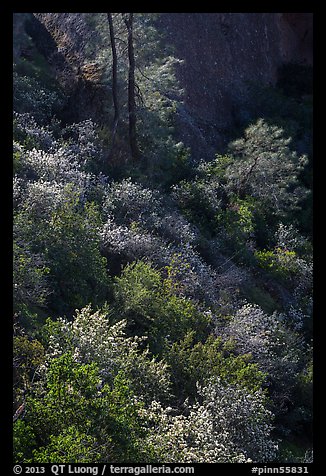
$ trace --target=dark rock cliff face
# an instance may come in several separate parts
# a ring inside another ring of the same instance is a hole
[[[33,46],[45,57],[53,75],[66,93],[66,103],[60,114],[60,119],[65,123],[77,122],[90,118],[99,123],[103,115],[110,92],[107,87],[99,86],[96,76],[97,71],[90,71],[93,65],[89,62],[87,72],[83,60],[83,50],[90,39],[90,30],[83,27],[83,21],[86,14],[72,13],[35,13],[21,14],[14,14],[14,62],[19,57],[26,57],[26,33],[32,40]]]
[[[167,41],[174,46],[175,55],[185,62],[178,68],[178,78],[185,91],[184,106],[179,112],[178,120],[180,133],[185,143],[190,146],[196,156],[210,155],[223,145],[224,130],[232,126],[235,112],[243,107],[247,98],[248,82],[266,85],[277,83],[277,70],[282,64],[293,62],[312,65],[312,35],[313,21],[311,13],[166,13],[159,18],[158,25]],[[197,129],[195,141],[193,132]]]
[[[271,85],[277,83],[279,67],[286,63],[313,64],[312,47],[313,13],[163,13],[158,18],[157,25],[165,42],[173,47],[174,55],[184,61],[178,68],[177,74],[181,87],[185,90],[184,102],[179,108],[177,116],[177,134],[184,143],[191,148],[196,159],[213,157],[215,153],[223,148],[227,130],[234,125],[235,117],[245,113],[245,104],[248,97],[248,83]],[[70,46],[70,40],[81,43],[86,40],[81,34],[75,39],[75,22],[79,15],[88,14],[42,14],[34,14],[34,24],[30,28],[41,47],[51,43],[45,36],[49,35],[58,48],[49,48],[49,58],[57,72],[55,76],[62,79],[71,98],[68,109],[76,121],[90,116],[96,120],[100,117],[106,91],[99,90],[98,85],[80,77],[77,50]],[[16,17],[15,30],[19,32],[24,17]],[[19,46],[16,41],[16,54],[19,54]]]

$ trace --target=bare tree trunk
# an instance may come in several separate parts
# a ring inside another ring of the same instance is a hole
[[[251,174],[252,174],[254,169],[257,165],[258,161],[259,161],[260,157],[256,157],[254,160],[253,164],[250,167],[246,174],[244,174],[239,184],[237,189],[237,193],[241,196],[243,195],[244,188],[249,179]]]
[[[108,24],[109,22],[110,38],[112,54],[112,91],[114,111],[114,118],[112,132],[112,136],[111,145],[109,153],[109,159],[111,158],[114,148],[115,141],[119,120],[120,116],[119,109],[118,97],[117,74],[117,55],[115,39],[113,23],[112,14],[107,12]]]
[[[140,158],[140,153],[137,142],[136,127],[137,116],[136,115],[135,87],[135,60],[134,56],[133,33],[133,13],[129,13],[128,16],[124,16],[124,21],[127,28],[128,34],[128,58],[129,62],[128,85],[128,102],[129,124],[129,140],[132,157],[137,160]]]

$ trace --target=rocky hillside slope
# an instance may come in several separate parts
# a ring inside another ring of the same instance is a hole
[[[249,99],[248,94],[250,84],[269,85],[277,84],[279,68],[285,64],[294,63],[312,67],[313,57],[312,51],[313,13],[163,13],[157,18],[156,25],[162,35],[163,42],[172,47],[175,56],[184,61],[178,66],[177,76],[185,93],[183,104],[179,106],[177,117],[177,135],[191,149],[194,157],[210,157],[223,147],[224,142],[229,140],[225,132],[240,121],[246,123],[251,122],[246,106]],[[80,50],[88,39],[83,31],[78,31],[78,18],[65,13],[50,14],[38,13],[34,14],[15,14],[14,30],[16,38],[14,56],[27,53],[20,48],[18,38],[25,22],[27,31],[52,66],[59,81],[64,81],[64,86],[71,99],[67,108],[67,120],[81,120],[91,117],[98,120],[107,91],[103,91],[90,76],[84,75],[80,63]]]

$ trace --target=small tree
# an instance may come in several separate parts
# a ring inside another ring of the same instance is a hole
[[[118,97],[118,80],[117,76],[118,66],[117,52],[116,45],[114,28],[112,14],[107,12],[108,24],[109,22],[110,37],[112,56],[112,92],[114,111],[114,118],[112,132],[112,136],[111,147],[109,155],[109,159],[111,157],[114,147],[115,140],[119,121],[120,115]]]
[[[246,129],[244,137],[233,142],[229,145],[229,149],[234,158],[226,171],[226,176],[228,180],[228,188],[243,198],[247,195],[259,198],[273,213],[283,215],[297,207],[299,201],[304,198],[306,191],[298,184],[298,176],[307,162],[306,156],[298,157],[296,153],[289,148],[291,138],[286,139],[281,128],[266,123],[263,119],[259,119],[256,124],[251,125]]]
[[[133,13],[129,13],[127,14],[122,14],[124,19],[128,34],[128,58],[129,62],[128,75],[128,104],[129,126],[129,140],[131,152],[133,159],[138,160],[140,157],[140,152],[138,147],[136,131],[136,118],[137,120],[136,111],[135,88],[135,58],[134,51],[133,28]]]

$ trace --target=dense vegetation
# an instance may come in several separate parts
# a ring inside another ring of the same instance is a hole
[[[77,122],[73,118],[74,104],[38,46],[29,23],[19,39],[28,54],[17,56],[14,65],[14,265],[14,449],[16,462],[300,462],[312,460],[312,265],[311,224],[311,94],[309,78],[293,84],[292,69],[283,68],[278,86],[266,88],[252,84],[252,97],[247,106],[249,122],[239,121],[231,132],[228,147],[205,162],[174,139],[174,114],[183,94],[175,76],[173,51],[163,48],[153,15],[105,14],[41,14],[58,23],[67,36],[61,48],[87,76],[87,82],[105,98],[97,121],[87,119]],[[130,141],[130,56],[125,52],[133,46],[137,155]],[[113,37],[116,41],[117,77],[112,77]],[[118,86],[118,108],[111,93]],[[302,68],[301,79],[310,74]],[[110,42],[109,19],[113,28]],[[130,27],[134,35],[130,44]]]

